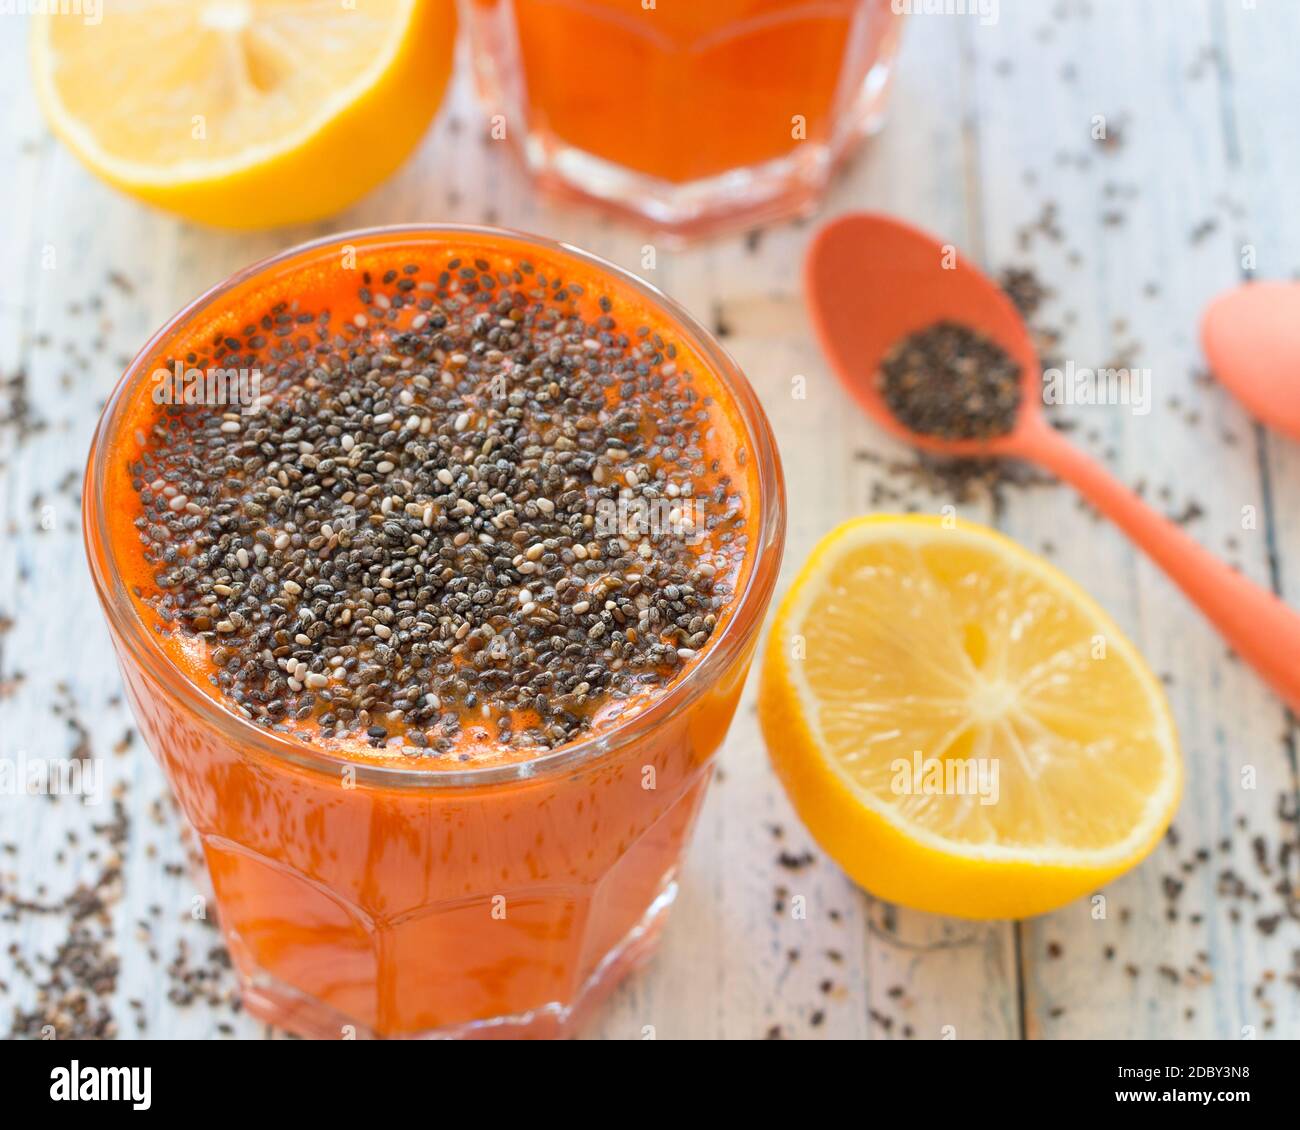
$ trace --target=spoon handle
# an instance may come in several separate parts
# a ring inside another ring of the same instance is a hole
[[[1300,614],[1269,590],[1248,579],[1201,546],[1181,528],[1154,510],[1089,456],[1048,426],[1024,436],[1023,456],[1036,461],[1076,487],[1086,499],[1121,528],[1164,571],[1202,611],[1241,658],[1253,667],[1293,711],[1300,715]]]

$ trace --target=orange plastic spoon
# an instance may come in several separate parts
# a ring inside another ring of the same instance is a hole
[[[1207,308],[1202,318],[1201,335],[1203,348],[1215,376],[1233,392],[1251,414],[1267,425],[1300,441],[1300,282],[1253,282],[1236,288],[1217,297]]]
[[[888,432],[927,451],[957,456],[1008,456],[1037,463],[1074,485],[1098,510],[1109,517],[1177,583],[1243,659],[1250,663],[1293,710],[1300,714],[1300,614],[1208,552],[1174,523],[1161,516],[1043,419],[1040,365],[1023,319],[1001,290],[978,269],[931,235],[889,217],[860,213],[843,216],[824,227],[814,239],[805,264],[805,287],[814,325],[835,373],[867,413]],[[1013,431],[990,441],[944,440],[911,432],[892,415],[880,396],[875,379],[883,356],[897,340],[942,318],[963,322],[993,339],[1020,364],[1024,377],[1023,399]]]

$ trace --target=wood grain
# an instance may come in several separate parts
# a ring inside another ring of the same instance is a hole
[[[21,20],[0,20],[0,153],[6,157],[0,232],[0,375],[25,370],[45,429],[21,441],[0,428],[0,607],[15,623],[0,639],[0,677],[25,676],[0,702],[0,756],[66,756],[77,736],[50,704],[72,702],[113,785],[125,783],[132,828],[124,848],[125,894],[113,913],[122,970],[115,1008],[124,1036],[272,1035],[227,1007],[172,1003],[166,966],[182,942],[204,954],[216,935],[191,914],[199,889],[181,868],[180,830],[158,769],[140,744],[113,752],[131,724],[81,553],[77,479],[101,404],[129,355],[176,307],[243,264],[318,232],[412,219],[499,223],[566,239],[640,272],[717,328],[768,406],[784,457],[791,501],[785,581],[833,523],[875,507],[936,511],[951,503],[965,519],[993,523],[1054,560],[1103,602],[1167,681],[1188,764],[1188,790],[1176,823],[1179,839],[1104,893],[1104,918],[1088,900],[1026,924],[953,922],[884,905],[851,886],[799,826],[766,761],[754,714],[752,681],[720,761],[719,777],[703,810],[671,925],[657,958],[610,999],[588,1034],[603,1038],[983,1038],[1300,1036],[1300,991],[1283,981],[1298,942],[1294,919],[1267,936],[1253,926],[1262,909],[1220,895],[1219,871],[1230,865],[1260,888],[1249,840],[1297,834],[1278,820],[1278,803],[1296,805],[1296,731],[1280,706],[1222,644],[1171,584],[1062,486],[1013,487],[959,499],[891,466],[916,460],[869,425],[841,394],[810,336],[797,271],[813,224],[805,220],[681,249],[577,207],[538,200],[503,145],[489,140],[463,64],[448,106],[420,152],[392,181],[330,224],[248,237],[197,229],[137,205],[95,182],[45,130],[29,90]],[[1154,404],[1146,416],[1118,407],[1062,408],[1076,438],[1171,514],[1199,508],[1188,529],[1254,577],[1300,602],[1300,449],[1261,430],[1202,373],[1195,327],[1205,301],[1242,277],[1241,247],[1255,246],[1261,278],[1300,273],[1300,150],[1294,130],[1300,9],[1278,3],[1199,0],[1003,2],[995,27],[958,17],[915,17],[906,32],[889,125],[844,167],[820,215],[856,208],[884,209],[944,234],[987,267],[1030,266],[1057,291],[1041,320],[1063,328],[1060,356],[1093,367],[1123,356],[1153,372]],[[87,848],[108,807],[0,796],[3,889],[57,896],[97,870]],[[0,944],[48,954],[64,929],[55,915],[0,922]],[[0,1013],[31,998],[29,980],[5,970]],[[1096,114],[1113,130],[1107,144],[1090,136]],[[1180,870],[1204,845],[1212,860]],[[640,270],[648,244],[657,265]]]

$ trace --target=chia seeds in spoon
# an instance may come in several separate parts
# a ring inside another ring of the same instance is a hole
[[[953,440],[989,439],[1008,434],[1013,429],[1021,399],[1021,367],[995,342],[965,325],[950,321],[941,321],[912,334],[897,343],[882,360],[878,384],[888,409],[905,427],[917,433]]]
[[[136,522],[157,589],[140,593],[160,618],[159,630],[202,641],[223,699],[250,720],[308,741],[468,760],[467,746],[546,750],[576,739],[604,709],[671,684],[706,645],[731,602],[746,547],[746,493],[726,472],[746,461],[717,459],[718,407],[679,365],[678,349],[650,327],[619,327],[609,298],[583,299],[584,291],[525,263],[500,271],[487,258],[428,266],[431,257],[381,275],[358,274],[364,312],[341,322],[328,312],[281,302],[238,336],[214,339],[209,358],[190,354],[185,364],[259,368],[262,394],[254,412],[191,405],[164,407],[129,469],[142,511]],[[618,523],[601,521],[621,501]]]

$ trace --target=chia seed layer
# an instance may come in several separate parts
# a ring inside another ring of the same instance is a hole
[[[178,404],[161,406],[128,465],[140,513],[134,519],[153,584],[136,589],[163,636],[202,654],[220,699],[254,723],[336,748],[457,761],[541,752],[574,740],[677,680],[706,646],[731,604],[748,544],[748,489],[743,433],[712,394],[721,387],[688,371],[676,346],[652,326],[619,326],[614,301],[530,264],[423,252],[383,273],[351,271],[358,313],[335,317],[308,290],[183,358],[184,366],[258,369],[261,392],[253,406]]]
[[[965,325],[950,321],[941,321],[905,337],[893,347],[880,364],[879,384],[885,403],[896,418],[914,432],[946,439],[984,440],[1006,435],[1014,428],[1021,399],[1021,368],[996,342]]]

